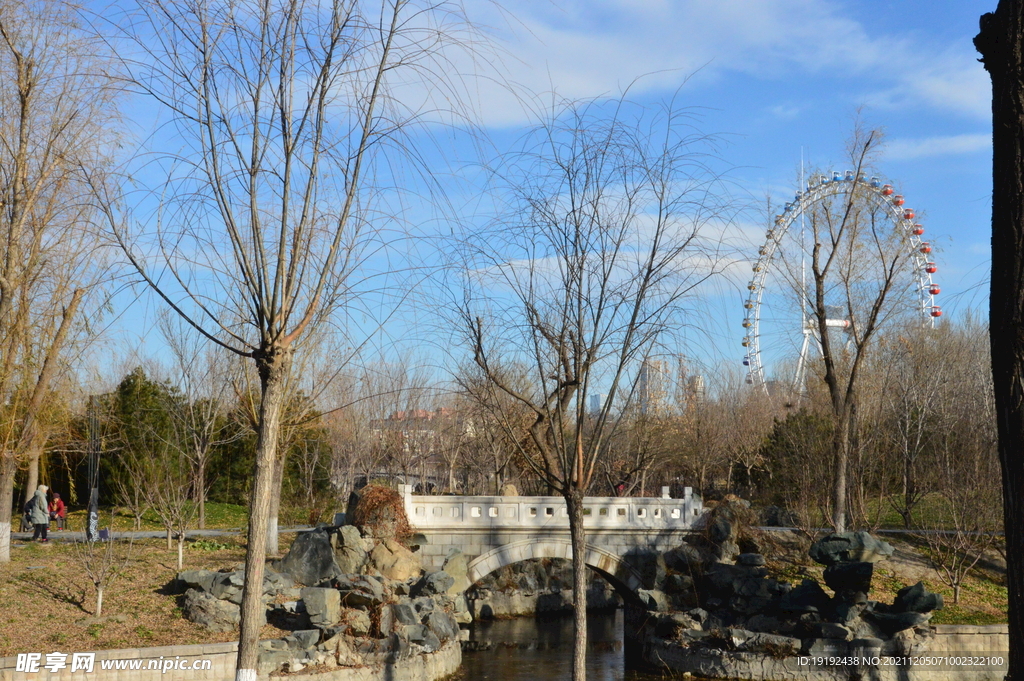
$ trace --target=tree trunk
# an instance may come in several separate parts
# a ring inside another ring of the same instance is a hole
[[[23,505],[28,503],[32,498],[39,483],[39,468],[40,458],[42,454],[42,448],[32,445],[27,457],[28,463],[26,483],[24,494]]]
[[[196,474],[196,492],[198,499],[198,529],[205,529],[205,507],[206,497],[205,474],[206,462],[204,456],[198,464]]]
[[[261,398],[257,434],[255,468],[250,499],[248,529],[248,539],[241,610],[240,634],[236,670],[236,681],[256,681],[259,651],[259,633],[265,621],[265,609],[262,599],[268,532],[268,518],[270,513],[276,452],[281,424],[281,413],[286,391],[285,382],[290,362],[290,350],[272,347],[256,358],[261,381]]]
[[[566,502],[569,520],[572,550],[574,631],[572,681],[586,681],[587,622],[587,597],[586,538],[583,511],[583,493],[577,489],[564,496]]]
[[[1007,680],[1020,681],[1024,678],[1024,460],[1020,450],[1024,437],[1024,271],[1024,101],[1024,8],[1021,0],[1000,0],[996,12],[981,16],[981,29],[974,42],[992,79],[993,152],[992,263],[990,298],[990,344],[999,442],[1007,565],[1006,582],[1008,594],[1009,648]]]
[[[849,408],[845,408],[842,412],[836,425],[834,440],[835,466],[833,497],[833,525],[836,533],[846,532],[847,484],[847,477],[850,442],[850,421]]]
[[[97,586],[96,604],[94,617],[102,617],[102,611],[104,591],[104,586]]]
[[[168,551],[173,550],[172,535],[172,530],[169,526],[165,528],[166,536],[166,547]]]
[[[285,452],[281,452],[277,458],[273,467],[272,494],[269,512],[267,518],[267,555],[277,555],[279,551],[279,516],[285,464]]]
[[[180,531],[177,536],[178,539],[177,544],[177,570],[179,571],[183,570],[183,548],[186,535],[185,531]]]
[[[14,484],[17,471],[17,463],[12,453],[6,452],[0,454],[0,563],[8,563],[11,559],[10,553],[12,524],[12,509],[14,498]],[[19,509],[18,517],[20,527],[20,518],[21,514]]]

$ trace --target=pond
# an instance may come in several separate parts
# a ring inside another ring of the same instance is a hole
[[[541,618],[520,618],[505,620],[475,622],[470,631],[470,640],[487,649],[464,653],[461,677],[469,681],[566,681],[571,678],[573,639],[573,621],[571,616]],[[591,613],[588,617],[588,638],[587,675],[588,681],[652,681],[665,678],[625,670],[623,655],[623,615],[620,609],[612,613]]]

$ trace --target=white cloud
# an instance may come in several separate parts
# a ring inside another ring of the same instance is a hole
[[[894,161],[914,159],[928,157],[973,153],[990,149],[992,139],[990,134],[967,134],[932,137],[921,139],[894,139],[887,144],[885,152],[887,158]]]
[[[882,107],[930,106],[985,120],[988,115],[987,78],[967,44],[959,51],[927,45],[913,39],[868,28],[842,13],[843,5],[809,0],[691,0],[683,3],[664,0],[522,0],[515,5],[514,16],[499,14],[492,3],[475,0],[469,9],[482,23],[494,26],[508,54],[496,62],[507,80],[532,93],[554,90],[569,98],[616,93],[640,75],[649,74],[638,86],[641,90],[674,89],[689,75],[698,81],[717,78],[734,71],[766,78],[796,78],[803,74],[834,73],[837,80],[856,77],[870,82],[861,98]],[[510,125],[523,122],[524,106],[498,84],[479,81],[475,88],[483,121],[489,125]],[[896,29],[879,21],[888,32]]]

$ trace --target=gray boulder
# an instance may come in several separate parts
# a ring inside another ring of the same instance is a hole
[[[341,595],[338,590],[330,588],[306,587],[301,590],[302,600],[305,605],[306,612],[312,625],[319,628],[328,627],[338,622],[341,617]]]
[[[226,573],[217,573],[209,591],[216,598],[229,601],[237,605],[241,603],[242,594],[244,583],[244,573],[241,571]]]
[[[827,566],[842,562],[862,562],[873,563],[878,562],[892,555],[893,549],[891,545],[874,537],[866,531],[858,532],[834,533],[814,542],[809,551],[810,557],[819,563]]]
[[[370,575],[350,575],[337,578],[336,584],[342,603],[349,607],[376,607],[385,601],[384,590],[380,581]]]
[[[357,574],[367,562],[367,554],[363,546],[363,541],[358,529],[351,525],[346,525],[339,528],[334,537],[336,545],[335,552],[335,560],[341,572],[345,574]]]
[[[190,588],[185,593],[182,609],[185,618],[214,632],[228,632],[236,629],[240,621],[240,610],[239,606],[224,600],[219,599],[209,593]]]
[[[424,595],[430,595],[445,594],[455,584],[455,579],[445,571],[441,570],[426,575],[423,580],[420,592]]]
[[[275,565],[277,571],[289,574],[298,582],[308,586],[316,585],[324,580],[343,574],[336,562],[328,531],[321,528],[315,530],[299,533],[285,557]]]
[[[435,610],[426,616],[424,623],[437,637],[441,642],[445,642],[456,639],[459,633],[459,628],[452,615],[440,610]]]
[[[892,611],[897,612],[911,612],[926,613],[944,608],[944,601],[942,595],[928,591],[920,581],[914,585],[899,590],[893,604]]]
[[[436,651],[441,648],[441,643],[438,637],[431,629],[424,625],[419,624],[407,625],[403,627],[404,638],[413,644],[419,645],[428,653]]]
[[[211,592],[213,584],[219,573],[208,570],[187,570],[178,573],[176,577],[179,583],[183,584],[187,590],[189,588],[200,591]]]
[[[929,615],[915,612],[891,613],[887,613],[872,611],[864,611],[862,617],[868,619],[877,626],[879,630],[887,636],[891,637],[898,632],[926,623],[929,619]]]
[[[695,547],[689,544],[683,544],[664,553],[664,560],[667,567],[681,573],[692,573],[699,570],[702,564],[702,557],[700,551]]]
[[[420,618],[416,611],[410,603],[399,602],[391,604],[390,608],[395,621],[402,625],[409,625],[420,624]]]
[[[816,581],[809,579],[804,579],[801,584],[782,596],[779,606],[781,611],[786,612],[806,613],[811,612],[816,613],[824,611],[829,605],[830,599],[828,595]]]

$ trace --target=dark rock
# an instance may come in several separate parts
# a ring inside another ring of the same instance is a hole
[[[442,570],[437,572],[430,573],[422,580],[421,593],[425,595],[445,594],[454,584],[456,580],[446,572]]]
[[[665,613],[657,617],[655,625],[655,635],[660,638],[665,639],[674,639],[678,637],[680,630],[699,629],[700,625],[691,617],[685,613]]]
[[[665,591],[669,593],[678,593],[693,589],[694,580],[689,575],[681,574],[673,574],[667,576],[665,582]]]
[[[424,613],[434,611],[436,604],[433,598],[424,596],[417,598],[412,601],[412,605],[416,612],[421,615]]]
[[[849,624],[854,623],[863,612],[866,604],[865,602],[857,603],[841,599],[833,602],[831,614],[831,619],[841,624]]]
[[[667,573],[665,559],[661,552],[651,549],[632,549],[623,558],[624,562],[633,568],[640,575],[644,589],[660,589],[663,585]]]
[[[187,570],[178,573],[176,579],[186,587],[200,591],[211,592],[213,584],[219,573],[208,570]]]
[[[830,600],[828,595],[816,581],[809,579],[804,579],[800,585],[782,596],[779,607],[783,612],[806,613],[818,613],[828,608]]]
[[[268,570],[265,574],[264,579],[264,594],[270,595],[288,590],[295,587],[294,579],[289,574],[276,572],[272,570]]]
[[[228,632],[236,629],[240,621],[240,610],[239,606],[217,598],[209,593],[190,588],[186,591],[182,606],[183,614],[186,619],[215,632]]]
[[[384,602],[384,592],[382,584],[374,577],[367,575],[352,575],[340,577],[335,580],[336,587],[341,595],[341,602],[348,607],[374,607]]]
[[[873,563],[867,562],[839,562],[828,565],[824,571],[823,577],[826,585],[838,595],[845,592],[867,594],[870,590],[873,571]]]
[[[685,613],[690,615],[694,622],[701,624],[705,623],[708,619],[708,610],[699,607],[695,607]]]
[[[237,605],[241,603],[242,594],[244,583],[244,573],[240,571],[225,573],[216,573],[215,577],[209,591],[214,597],[223,600],[227,600]]]
[[[764,556],[758,553],[742,553],[737,556],[736,561],[738,565],[757,567],[758,566],[764,566],[766,562]]]
[[[769,653],[773,656],[793,656],[798,654],[802,646],[802,640],[775,634],[732,629],[730,632],[737,650],[745,652],[752,652]]]
[[[299,532],[288,553],[275,566],[277,571],[289,574],[297,581],[306,585],[314,585],[326,579],[330,579],[343,573],[336,563],[328,532],[324,528],[311,531]]]
[[[731,517],[727,517],[729,514],[723,512],[716,515],[707,529],[708,537],[714,544],[720,545],[724,543],[735,539],[735,531]]]
[[[939,594],[928,591],[920,581],[914,585],[903,588],[897,594],[892,607],[892,612],[911,612],[926,613],[944,608],[944,598]]]
[[[402,625],[411,625],[420,624],[420,618],[411,604],[406,602],[392,603],[390,608],[395,620]]]
[[[866,562],[873,563],[884,559],[893,554],[893,549],[891,545],[874,537],[867,532],[861,531],[829,535],[813,543],[809,551],[809,556],[817,562],[826,566],[841,562]]]
[[[404,638],[411,643],[418,645],[424,648],[425,652],[433,652],[437,650],[441,647],[440,641],[435,633],[425,625],[417,624],[403,627]]]
[[[321,631],[314,629],[312,630],[301,630],[293,632],[284,639],[289,644],[289,648],[297,650],[308,649],[314,648],[319,643]]]
[[[921,613],[914,612],[892,613],[885,613],[869,611],[864,611],[863,616],[872,622],[886,635],[890,637],[898,632],[923,624],[929,620],[929,616]]]
[[[436,610],[427,615],[424,623],[437,637],[441,642],[445,642],[456,639],[459,633],[459,628],[453,617],[447,613],[439,610]]]
[[[838,623],[826,622],[814,625],[814,636],[818,638],[829,639],[839,639],[848,641],[852,639],[853,635],[850,629]]]
[[[746,621],[745,628],[755,632],[771,633],[780,631],[782,624],[780,620],[776,617],[761,613],[757,613],[752,616]]]
[[[670,550],[664,554],[664,560],[667,567],[678,572],[690,574],[700,570],[703,561],[699,550],[695,547],[688,544],[683,544]]]

